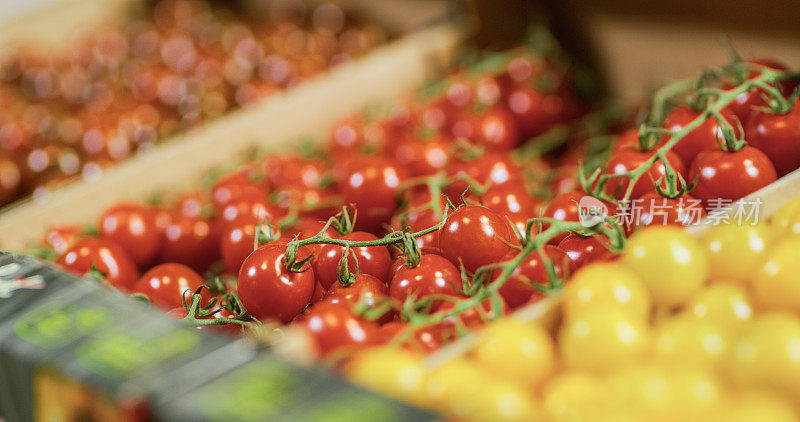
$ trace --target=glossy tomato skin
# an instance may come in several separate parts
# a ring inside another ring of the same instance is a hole
[[[215,222],[221,229],[237,220],[244,219],[249,219],[254,223],[259,223],[267,220],[275,224],[283,213],[269,202],[267,196],[260,191],[248,190],[242,192],[236,197],[223,206]]]
[[[576,234],[570,233],[558,244],[558,248],[564,251],[570,259],[570,273],[573,273],[585,265],[597,259],[601,259],[612,252],[605,247],[602,243],[608,243],[608,239],[603,236],[581,236]]]
[[[461,177],[466,176],[480,184],[485,185],[489,183],[493,186],[521,183],[522,175],[518,167],[507,154],[497,151],[487,151],[477,158],[468,160],[452,160],[447,169],[447,174],[452,177]],[[444,191],[453,203],[460,203],[460,197],[470,187],[466,181],[457,181],[448,186]]]
[[[343,303],[353,306],[363,303],[367,305],[370,309],[382,304],[389,296],[389,288],[380,280],[373,276],[366,274],[360,274],[351,285],[345,286],[338,282],[333,284],[331,288],[326,292],[322,302]],[[379,323],[386,323],[392,320],[394,316],[394,312],[389,310],[376,320]]]
[[[725,142],[719,129],[720,123],[716,117],[708,117],[702,124],[685,135],[670,151],[679,157],[685,165],[689,166],[696,156],[704,151],[720,149],[718,142]],[[677,132],[681,130],[695,119],[699,117],[700,113],[683,104],[674,108],[665,119],[663,125],[664,129]],[[740,121],[731,111],[723,111],[722,114],[728,124],[732,126],[737,137],[741,135],[738,126],[740,122],[743,126],[746,121]],[[669,139],[669,135],[663,135],[662,143]]]
[[[286,323],[302,312],[312,297],[315,287],[314,271],[308,264],[298,272],[289,271],[285,265],[285,256],[286,244],[276,243],[270,243],[257,249],[247,257],[241,267],[237,280],[237,288],[241,301],[248,313],[259,319],[273,319]]]
[[[447,217],[439,234],[439,248],[443,256],[456,265],[462,262],[466,269],[473,272],[482,266],[493,263],[513,249],[510,245],[519,244],[510,225],[507,220],[485,207],[476,205],[462,207],[454,211]]]
[[[768,95],[762,88],[753,88],[739,95],[734,100],[725,107],[724,111],[729,111],[736,115],[743,123],[748,121],[752,114],[758,112],[757,107],[769,107],[760,95]],[[789,70],[784,64],[772,59],[764,58],[757,58],[746,62],[746,63],[765,67],[770,69],[784,71]],[[796,85],[796,81],[784,80],[777,85],[784,96],[790,95]],[[729,89],[734,88],[730,81],[724,81],[722,89]],[[760,72],[755,70],[749,72],[748,78],[752,79],[758,76]]]
[[[220,232],[220,242],[219,249],[227,271],[237,274],[246,257],[255,250],[255,238],[256,224],[249,218],[240,218],[228,224]]]
[[[385,246],[363,247],[351,248],[351,252],[355,252],[358,263],[358,274],[366,274],[374,276],[385,283],[390,277],[391,256]],[[325,244],[318,249],[313,264],[317,279],[326,290],[338,282],[338,265],[342,259],[345,248],[337,245]],[[375,241],[378,237],[366,232],[354,232],[341,238],[345,240],[358,241]],[[351,253],[348,257],[348,267],[351,272],[355,272],[356,262]]]
[[[262,164],[262,171],[269,186],[274,190],[290,187],[297,187],[314,188],[319,187],[325,175],[326,170],[324,164],[320,161],[304,158],[297,154],[271,154],[265,158]]]
[[[800,167],[800,99],[794,103],[794,107],[787,114],[778,114],[756,111],[752,113],[746,129],[747,139],[751,146],[760,150],[770,159],[775,167],[778,177],[781,177]]]
[[[444,257],[432,254],[423,254],[417,267],[402,266],[396,271],[390,283],[389,288],[391,297],[401,303],[405,302],[407,298],[413,296],[418,300],[431,295],[461,296],[462,284],[460,270]]]
[[[364,124],[360,116],[350,116],[343,119],[335,125],[328,139],[328,147],[334,154],[351,153],[357,154],[363,151],[366,145],[366,140],[363,131]]]
[[[146,272],[137,282],[133,292],[145,294],[155,306],[166,310],[183,306],[183,297],[187,304],[191,304],[191,294],[206,283],[203,278],[192,269],[185,265],[174,263],[168,263],[155,266]],[[204,289],[201,293],[206,303],[208,298],[208,292]],[[201,307],[206,304],[201,302]]]
[[[526,84],[516,84],[509,92],[506,102],[507,108],[516,118],[520,126],[522,134],[526,139],[542,134],[553,125],[575,118],[578,113],[575,99],[565,91],[559,90],[549,93],[543,93]]]
[[[408,206],[401,212],[393,217],[391,225],[395,230],[409,229],[413,233],[430,228],[440,223],[441,219],[434,209],[430,208],[420,209],[430,203],[430,192],[420,192],[412,195],[408,202]],[[438,253],[439,250],[438,239],[440,229],[416,238],[417,246],[425,253]],[[443,213],[445,212],[447,205],[445,198],[440,196],[438,203],[439,210]]]
[[[763,152],[751,146],[746,146],[736,152],[729,152],[721,150],[704,152],[696,158],[691,167],[688,180],[698,179],[697,185],[691,194],[696,198],[703,200],[704,204],[707,209],[715,207],[709,202],[716,199],[737,200],[771,183],[778,178],[773,164]]]
[[[630,172],[644,164],[654,155],[655,151],[644,152],[632,147],[622,147],[612,155],[605,168],[607,174],[622,174]],[[655,182],[665,174],[665,165],[659,160],[648,169],[635,183],[631,193],[630,199],[638,198],[648,193],[655,192]],[[606,192],[610,195],[614,195],[616,199],[622,199],[629,185],[629,180],[621,178],[612,178],[606,184]],[[685,175],[686,167],[681,159],[670,151],[666,154],[667,160],[674,171],[681,175]],[[666,179],[661,180],[661,188],[667,188]]]
[[[512,149],[518,146],[521,140],[521,136],[518,122],[513,114],[504,107],[497,106],[483,112],[477,126],[477,139],[480,144],[490,149],[505,151]]]
[[[138,266],[145,266],[151,263],[157,255],[161,246],[162,238],[156,225],[154,210],[142,204],[126,203],[117,204],[107,209],[101,216],[97,225],[100,235],[114,241],[127,252]]]
[[[127,291],[132,289],[138,277],[138,270],[133,260],[121,247],[111,240],[91,237],[78,241],[57,259],[57,264],[67,271],[83,276],[91,270],[93,266],[100,272],[105,275],[105,279],[114,287]]]
[[[535,251],[526,257],[523,261],[510,275],[499,289],[499,293],[505,301],[509,308],[513,310],[529,302],[534,297],[539,298],[543,295],[532,283],[544,286],[550,283],[546,265],[540,253]],[[571,260],[562,249],[551,245],[544,245],[544,255],[553,263],[556,276],[562,279],[568,272]],[[514,258],[516,254],[512,253],[504,257],[501,261],[506,261]],[[495,277],[500,276],[500,270],[495,270]]]
[[[171,213],[169,222],[164,229],[164,240],[158,258],[158,262],[174,262],[184,264],[201,273],[207,269],[211,264],[219,258],[219,243],[218,234],[211,222],[203,217],[190,217],[177,213]]]
[[[364,156],[353,160],[346,167],[340,188],[345,204],[354,204],[358,212],[355,229],[373,232],[378,232],[384,224],[388,224],[391,217],[398,206],[397,195],[401,185],[406,177],[406,171],[393,160],[385,157],[368,157]]]
[[[260,194],[266,197],[266,192],[263,188],[252,181],[248,174],[237,172],[226,176],[217,181],[212,187],[211,192],[211,201],[215,211],[219,214],[227,204],[243,195],[247,195]]]
[[[44,245],[51,247],[56,253],[60,255],[62,254],[79,240],[86,237],[82,228],[76,225],[64,225],[62,226],[51,227],[45,234],[41,242]]]
[[[535,199],[528,194],[522,185],[516,185],[509,184],[501,186],[493,186],[488,189],[482,197],[482,202],[484,206],[501,216],[508,219],[516,228],[520,234],[525,235],[526,226],[528,220],[538,216],[541,205],[540,201]]]
[[[317,304],[313,308],[299,324],[309,333],[315,344],[318,353],[322,358],[336,351],[345,349],[349,351],[369,346],[380,344],[379,326],[373,322],[365,320],[354,313],[348,304],[342,303],[327,303],[323,301]]]
[[[428,139],[419,139],[415,136],[409,136],[398,142],[394,149],[394,156],[398,163],[406,168],[412,177],[432,175],[445,168],[450,160],[450,149],[452,145],[451,140],[441,136]]]

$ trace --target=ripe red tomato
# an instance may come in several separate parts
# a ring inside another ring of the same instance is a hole
[[[205,191],[196,190],[187,193],[181,196],[174,207],[182,214],[193,217],[201,216],[208,201]]]
[[[699,126],[691,131],[680,140],[670,151],[678,156],[684,164],[689,165],[699,153],[710,150],[720,150],[719,143],[724,141],[720,128],[720,121],[715,117],[711,116]],[[667,116],[662,126],[665,130],[679,131],[698,117],[700,113],[685,105],[676,106]],[[730,111],[723,111],[722,115],[733,128],[737,137],[741,135],[738,127],[739,119]],[[663,135],[661,142],[665,142],[669,139],[669,135]],[[744,124],[745,120],[740,122]]]
[[[363,122],[361,116],[349,116],[336,124],[332,130],[328,140],[328,147],[334,154],[349,153],[361,153],[366,145],[366,140],[363,133]]]
[[[285,256],[286,244],[278,243],[270,243],[260,247],[248,256],[242,265],[237,278],[237,290],[243,305],[249,314],[258,319],[274,319],[285,323],[290,321],[302,311],[309,302],[314,292],[315,286],[314,270],[308,264],[299,272],[289,271],[285,265]]]
[[[457,266],[462,261],[465,268],[473,273],[480,267],[495,262],[513,249],[511,245],[519,243],[508,221],[485,207],[476,205],[462,207],[454,211],[447,217],[439,234],[439,247],[443,256]]]
[[[760,95],[768,95],[762,88],[753,88],[748,91],[741,94],[736,97],[733,102],[729,103],[724,110],[729,111],[736,115],[742,122],[747,122],[753,113],[757,111],[756,107],[767,107],[766,103]],[[784,71],[789,70],[784,64],[772,59],[762,58],[758,58],[744,62],[748,64],[763,66],[770,69]],[[784,96],[788,96],[793,92],[796,82],[788,80],[779,82],[778,86]],[[753,70],[748,73],[748,79],[752,79],[758,76],[761,72]],[[734,88],[730,81],[725,81],[722,86],[723,89],[729,89]],[[749,132],[745,133],[749,136]]]
[[[358,263],[358,273],[371,275],[384,282],[389,281],[390,274],[391,258],[386,246],[373,246],[371,247],[363,247],[351,248],[351,251],[355,252]],[[342,259],[345,248],[337,245],[325,244],[318,249],[313,264],[317,279],[326,290],[331,288],[338,279],[338,265]],[[354,232],[341,238],[345,240],[358,241],[372,241],[378,238],[368,232]],[[351,272],[356,272],[356,262],[351,253],[348,257],[348,267]]]
[[[58,258],[57,263],[65,270],[82,276],[88,273],[93,267],[104,275],[106,280],[114,287],[127,291],[132,289],[138,277],[138,270],[133,260],[121,247],[111,240],[91,237],[82,239],[69,248]]]
[[[244,216],[228,224],[220,232],[220,244],[219,249],[226,268],[230,272],[237,273],[247,256],[255,250],[255,237],[256,225],[251,218]]]
[[[218,225],[222,228],[238,219],[247,218],[254,223],[263,222],[268,219],[272,224],[276,224],[279,218],[283,213],[281,210],[271,204],[266,196],[261,191],[251,190],[241,191],[238,197],[232,200],[222,207],[216,221]]]
[[[185,298],[187,304],[191,304],[191,294],[206,283],[203,278],[193,270],[185,265],[174,263],[168,263],[155,266],[146,272],[136,283],[133,292],[145,294],[155,306],[166,310],[183,306],[182,298]],[[204,289],[201,293],[204,299],[200,306],[206,305],[208,298],[208,292]]]
[[[716,206],[709,201],[714,199],[735,200],[741,198],[771,183],[778,178],[773,164],[763,152],[751,146],[747,146],[735,152],[730,152],[722,150],[704,152],[697,157],[690,168],[688,181],[698,178],[698,182],[691,195],[703,201],[707,211]]]
[[[512,149],[518,146],[521,140],[519,124],[514,115],[502,106],[496,106],[482,113],[477,128],[477,141],[482,145],[490,149],[505,151]]]
[[[609,243],[608,239],[604,236],[597,235],[593,236],[582,236],[570,233],[558,244],[558,248],[564,251],[570,259],[570,273],[573,273],[588,263],[614,253],[603,246],[603,243]]]
[[[201,217],[190,217],[177,213],[172,213],[170,222],[164,229],[164,239],[158,258],[158,262],[174,262],[184,264],[201,273],[207,269],[211,264],[219,258],[219,242],[217,233],[209,220]]]
[[[441,136],[428,139],[419,139],[416,137],[408,136],[398,142],[394,150],[394,156],[398,163],[406,168],[411,176],[425,176],[435,174],[446,166],[450,159],[450,149],[452,141]]]
[[[428,354],[438,351],[443,346],[450,343],[458,338],[458,334],[456,326],[451,322],[439,322],[425,325],[416,329],[412,337],[405,342],[404,345],[422,353]]]
[[[418,300],[431,295],[437,295],[460,296],[463,287],[460,270],[445,258],[435,254],[423,254],[417,267],[402,266],[396,271],[389,285],[390,296],[401,303],[405,302],[407,298],[413,296]]]
[[[125,202],[117,204],[107,209],[101,216],[98,223],[98,231],[102,236],[112,240],[125,250],[135,263],[142,267],[151,263],[157,255],[161,246],[162,238],[156,225],[154,210],[142,204]]]
[[[341,302],[353,306],[364,302],[369,308],[373,308],[389,298],[389,288],[380,280],[373,276],[366,274],[360,274],[350,286],[344,286],[338,282],[334,283],[325,295],[323,302],[339,303]],[[394,316],[393,310],[389,310],[376,320],[379,323],[385,323],[391,321]]]
[[[638,168],[646,162],[654,155],[654,151],[643,152],[633,147],[621,147],[618,151],[612,155],[607,164],[605,170],[607,174],[622,174],[630,172]],[[664,164],[659,160],[648,169],[635,183],[629,199],[634,199],[655,191],[655,182],[666,173]],[[613,178],[607,181],[605,191],[610,195],[615,193],[615,199],[622,199],[629,184],[629,180],[624,178]],[[682,160],[670,151],[666,154],[667,160],[674,171],[681,175],[685,174],[686,169]],[[665,177],[661,182],[661,187],[666,189],[667,185]]]
[[[570,222],[580,222],[580,216],[579,203],[587,194],[581,191],[574,191],[557,195],[551,199],[549,203],[545,208],[542,215],[543,217],[559,221]],[[567,234],[563,233],[553,238],[550,243],[557,244],[565,238]],[[542,224],[542,230],[548,229],[549,224]],[[614,207],[609,207],[609,212],[613,212]]]
[[[505,301],[509,308],[513,310],[531,301],[532,298],[539,298],[543,297],[542,293],[531,284],[548,285],[550,281],[546,265],[540,253],[535,251],[526,257],[520,265],[514,270],[499,289],[499,293]],[[553,263],[556,277],[563,278],[567,273],[571,261],[567,254],[560,248],[550,245],[544,245],[544,254]],[[514,258],[517,253],[512,253],[497,261],[506,261]],[[495,271],[495,278],[501,274],[499,269]]]
[[[272,189],[277,189],[289,187],[294,187],[317,188],[323,180],[326,170],[324,165],[321,161],[303,158],[297,154],[271,154],[266,157],[263,162],[261,168],[267,182]]]
[[[401,230],[407,228],[413,232],[417,232],[434,226],[440,223],[440,217],[432,208],[419,209],[430,203],[430,192],[424,191],[412,195],[405,210],[400,214],[396,214],[392,219],[391,226],[396,230]],[[428,253],[438,253],[439,249],[438,241],[439,231],[438,230],[416,238],[416,242],[421,251]],[[447,205],[445,199],[440,196],[438,203],[439,210],[444,211]]]
[[[683,195],[676,198],[667,198],[662,196],[657,193],[651,193],[644,196],[631,205],[636,207],[630,211],[633,217],[632,226],[673,225],[686,226],[698,223],[707,215],[701,201],[696,199],[690,195]]]
[[[358,212],[356,223],[356,229],[374,232],[379,231],[383,224],[388,224],[391,217],[398,206],[397,197],[400,187],[406,176],[405,169],[401,167],[393,160],[383,157],[371,157],[363,156],[352,161],[348,164],[344,179],[340,188],[345,204],[354,204]]]
[[[298,323],[309,333],[315,344],[319,356],[324,357],[336,351],[352,351],[359,348],[380,344],[379,326],[373,322],[365,320],[354,313],[348,304],[342,303],[327,303],[323,301],[315,305],[303,320]]]
[[[478,183],[484,185],[489,183],[493,186],[497,186],[509,183],[513,184],[521,183],[522,177],[521,173],[518,167],[511,159],[508,154],[497,151],[486,151],[480,156],[474,159],[468,160],[452,160],[447,169],[447,174],[452,177],[456,177],[467,176]],[[461,195],[468,189],[469,185],[464,181],[456,181],[446,188],[446,193],[453,203],[459,203]]]
[[[213,186],[211,190],[211,200],[216,212],[219,214],[225,205],[238,198],[244,193],[259,193],[266,197],[266,191],[260,186],[253,182],[249,174],[238,172],[234,172],[219,179]]]
[[[44,236],[41,243],[52,248],[55,253],[61,255],[69,248],[81,239],[85,237],[83,230],[80,226],[74,225],[65,225],[49,228]]]
[[[453,316],[446,317],[442,322],[447,323],[456,324],[455,320],[459,320],[462,325],[468,329],[476,329],[485,326],[486,322],[501,317],[507,313],[507,307],[501,296],[499,309],[495,309],[495,305],[491,298],[484,299],[478,306],[474,306]],[[469,300],[469,298],[464,298],[453,301],[442,301],[436,310],[435,314],[443,314],[451,312],[455,310],[458,302],[463,302]]]
[[[19,166],[13,161],[9,159],[3,158],[0,161],[0,204],[4,204],[13,200],[19,191],[22,185],[22,176]]]
[[[758,111],[753,111],[746,129],[747,139],[751,146],[760,150],[770,159],[775,167],[779,178],[800,167],[800,100],[794,102],[794,107],[786,114],[777,114]]]
[[[501,186],[493,186],[488,189],[482,197],[482,201],[483,205],[499,215],[508,219],[524,237],[527,221],[532,218],[538,217],[541,205],[541,202],[531,197],[521,185],[506,184]]]
[[[579,114],[577,103],[573,96],[564,90],[559,90],[549,93],[543,93],[526,84],[516,84],[509,92],[506,102],[507,107],[517,120],[524,138],[530,138],[541,134],[554,125],[565,122],[575,117]]]

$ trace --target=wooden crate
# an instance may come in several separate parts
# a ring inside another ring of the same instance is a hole
[[[76,182],[55,190],[41,201],[26,200],[13,205],[0,214],[0,248],[12,251],[22,251],[27,245],[40,239],[46,229],[52,225],[71,223],[93,223],[103,209],[120,200],[145,200],[156,191],[185,189],[197,183],[204,173],[237,157],[254,147],[264,151],[291,147],[299,138],[321,139],[336,121],[373,103],[388,101],[424,83],[447,67],[463,34],[463,26],[437,13],[435,5],[443,2],[423,2],[412,0],[405,11],[406,21],[395,15],[392,24],[397,31],[411,31],[361,57],[332,69],[312,80],[274,96],[256,105],[234,111],[197,129],[176,136],[147,153],[143,153],[105,170],[103,176],[97,180]],[[27,32],[17,27],[6,37],[0,31],[0,43],[20,40]],[[369,5],[359,9],[363,14],[377,13],[376,3],[347,0],[351,8],[358,4]],[[117,13],[132,5],[131,0],[113,0],[113,10]],[[98,4],[99,0],[76,0],[81,4]],[[437,17],[441,22],[426,26]],[[66,34],[73,28],[58,28]]]

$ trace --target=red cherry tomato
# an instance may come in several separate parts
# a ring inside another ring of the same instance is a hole
[[[155,266],[146,272],[136,283],[133,292],[145,294],[155,306],[165,309],[184,306],[181,298],[185,298],[187,304],[191,304],[191,294],[206,283],[203,278],[192,269],[184,265],[175,263],[168,263]],[[208,293],[204,289],[201,293],[204,299],[200,306],[204,306],[208,299]]]
[[[361,116],[350,116],[342,120],[334,126],[328,139],[328,147],[334,154],[349,153],[361,153],[366,145],[366,140],[363,133],[363,122]]]
[[[506,106],[518,121],[522,133],[525,138],[533,137],[541,134],[554,125],[568,120],[575,117],[575,101],[573,97],[563,92],[543,93],[525,84],[518,84],[509,92],[506,102]]]
[[[631,212],[633,219],[633,227],[640,226],[663,225],[673,225],[686,226],[698,223],[707,215],[701,201],[688,194],[680,196],[676,198],[667,198],[655,193],[650,193],[633,202]]]
[[[416,329],[412,337],[405,342],[405,346],[417,351],[428,354],[438,351],[443,346],[450,343],[458,338],[458,334],[456,326],[451,322],[441,322],[426,325]]]
[[[390,283],[390,297],[403,304],[411,295],[418,300],[431,295],[461,296],[462,284],[461,274],[458,268],[445,258],[438,255],[428,254],[423,254],[420,259],[419,265],[415,267],[401,266],[394,275]]]
[[[485,207],[474,205],[462,207],[454,211],[447,217],[439,234],[439,247],[443,256],[457,266],[462,261],[465,268],[473,273],[480,267],[495,262],[513,249],[511,245],[519,243],[509,223],[502,217]]]
[[[237,281],[237,288],[241,301],[248,313],[259,319],[273,319],[283,322],[289,322],[303,310],[309,302],[314,292],[315,286],[314,272],[308,264],[298,272],[289,271],[285,265],[285,256],[286,244],[270,243],[257,249],[247,257],[240,269]]]
[[[151,263],[157,255],[161,246],[162,238],[156,225],[154,210],[142,204],[125,202],[117,204],[107,209],[101,216],[98,223],[98,230],[101,235],[114,241],[128,253],[135,263],[141,266],[145,266]]]
[[[490,149],[505,151],[512,149],[518,146],[521,140],[521,136],[518,122],[513,114],[503,107],[498,106],[483,112],[478,123],[477,138],[478,142]]]
[[[264,159],[262,166],[262,170],[267,182],[272,189],[276,189],[285,188],[290,186],[295,187],[318,188],[325,177],[326,170],[322,162],[312,159],[307,159],[295,154],[271,154]]]
[[[138,277],[138,271],[133,260],[121,247],[111,240],[96,238],[86,238],[77,242],[58,258],[57,263],[67,271],[83,276],[89,272],[93,267],[104,275],[107,281],[114,287],[127,291],[132,289]]]
[[[694,180],[698,177],[698,182],[691,195],[702,200],[707,210],[715,209],[724,204],[717,202],[718,199],[729,200],[735,200],[743,197],[771,183],[778,178],[773,164],[763,152],[751,146],[747,146],[735,152],[730,152],[722,150],[704,152],[695,159],[691,167],[688,180]]]
[[[346,204],[354,204],[358,212],[356,223],[356,229],[374,232],[379,231],[384,224],[388,224],[391,217],[398,206],[397,197],[400,186],[406,177],[405,169],[401,167],[393,160],[382,157],[368,157],[364,156],[354,160],[348,164],[341,187],[341,193]]]
[[[800,99],[794,103],[794,107],[786,114],[778,114],[756,111],[752,113],[746,129],[747,139],[751,146],[760,150],[770,159],[775,167],[778,177],[781,177],[800,167]]]
[[[390,274],[391,258],[386,246],[352,247],[351,251],[355,252],[358,263],[358,273],[371,275],[384,282],[389,279]],[[318,249],[314,263],[315,273],[321,285],[327,290],[337,282],[338,265],[342,259],[345,247],[335,245],[325,244]],[[345,240],[358,241],[372,241],[378,238],[368,232],[354,232],[341,238]],[[351,272],[355,272],[356,262],[351,253],[348,257],[348,267]]]
[[[436,137],[428,139],[418,139],[415,137],[406,137],[397,144],[394,151],[394,156],[398,163],[406,168],[411,176],[423,176],[432,175],[443,169],[448,163],[450,159],[450,153],[451,141],[442,137]]]
[[[218,180],[211,189],[211,200],[216,212],[220,213],[227,204],[245,194],[266,196],[266,192],[263,188],[252,181],[249,175],[237,172],[228,175]]]
[[[507,154],[496,151],[487,151],[477,158],[469,160],[453,160],[447,169],[448,175],[455,178],[459,177],[466,176],[478,183],[484,185],[489,183],[493,186],[497,186],[509,183],[510,184],[521,183],[522,177],[520,170]],[[460,202],[460,197],[469,187],[468,183],[464,181],[457,181],[448,186],[446,190],[448,197],[455,203]]]
[[[545,218],[553,219],[558,221],[573,222],[580,222],[580,217],[579,204],[582,198],[588,195],[583,192],[578,191],[574,191],[557,195],[552,199],[545,208],[542,215]],[[566,233],[555,237],[551,242],[555,244],[561,241],[566,237]],[[542,225],[542,230],[546,229],[549,225]]]
[[[500,186],[493,186],[488,189],[482,197],[483,205],[499,215],[506,218],[516,227],[520,234],[525,235],[527,221],[532,218],[538,217],[541,203],[529,195],[522,186],[509,184]]]
[[[753,88],[748,91],[741,94],[736,97],[733,102],[728,104],[724,110],[729,111],[736,115],[743,122],[747,122],[753,113],[756,112],[758,107],[767,107],[766,103],[761,96],[768,95],[762,88]],[[784,71],[789,70],[784,64],[772,59],[760,58],[744,62],[748,64],[762,66],[774,70]],[[783,95],[788,96],[793,92],[796,82],[788,80],[780,82],[778,85]],[[748,75],[748,79],[752,79],[758,76],[760,72],[756,70],[751,70]],[[725,81],[722,86],[723,89],[729,89],[733,88],[731,81]],[[749,136],[749,132],[745,133]]]
[[[720,129],[721,122],[715,117],[711,116],[700,125],[684,136],[670,151],[679,157],[685,165],[689,165],[699,153],[710,150],[720,150],[718,142],[725,142]],[[674,108],[666,117],[663,124],[664,129],[677,132],[699,117],[700,113],[687,106],[682,105]],[[728,124],[732,126],[737,137],[741,135],[738,126],[739,120],[731,111],[723,111],[722,114]],[[664,135],[661,142],[665,142],[669,139],[669,135]],[[746,123],[742,120],[741,124]]]
[[[218,215],[217,222],[222,228],[238,219],[248,218],[255,223],[263,222],[268,219],[274,225],[283,213],[269,202],[268,198],[261,191],[249,190],[240,193],[238,197],[232,200],[223,207]]]
[[[573,273],[588,263],[611,252],[602,243],[608,243],[608,239],[603,236],[596,235],[594,236],[582,236],[570,233],[558,244],[558,248],[564,251],[570,259],[570,273]]]
[[[62,255],[69,248],[85,236],[83,229],[79,226],[75,225],[64,225],[50,228],[45,234],[41,243],[52,248],[56,254]]]
[[[323,302],[339,303],[341,302],[353,306],[360,304],[364,304],[369,308],[373,308],[380,305],[389,298],[389,288],[380,280],[368,274],[359,274],[351,285],[345,286],[338,282],[333,284],[324,297]],[[380,316],[376,321],[379,323],[385,323],[391,321],[394,316],[394,312],[388,309],[387,312]]]
[[[515,309],[531,301],[532,298],[540,298],[544,295],[531,283],[545,286],[550,283],[547,268],[541,254],[536,250],[524,259],[522,263],[514,270],[499,289],[499,293],[511,310]],[[556,277],[562,278],[566,275],[571,261],[563,250],[555,246],[544,245],[544,254],[553,264]],[[512,253],[497,261],[507,261],[514,258],[516,254]],[[495,277],[499,276],[501,270],[495,270]]]
[[[201,273],[207,269],[211,264],[219,258],[219,243],[218,236],[210,221],[201,217],[190,217],[177,213],[172,213],[171,220],[164,229],[164,240],[159,255],[158,262],[174,262],[186,265]]]
[[[300,323],[303,328],[309,333],[315,344],[318,353],[322,358],[332,353],[346,350],[351,351],[360,348],[380,344],[379,326],[373,322],[362,319],[354,313],[348,304],[342,303],[329,303],[323,302],[317,303]]]
[[[256,224],[248,217],[242,217],[228,224],[221,230],[220,237],[220,244],[219,249],[226,268],[230,272],[237,273],[247,256],[255,250],[255,238]]]
[[[420,209],[430,203],[430,193],[426,191],[414,194],[408,202],[407,210],[393,217],[391,225],[395,230],[401,230],[407,228],[412,232],[416,232],[430,228],[440,223],[441,219],[435,210],[431,208]],[[416,238],[416,242],[421,251],[428,253],[438,253],[438,242],[439,230],[438,230]],[[440,196],[438,203],[439,209],[443,214],[447,205],[445,199]]]
[[[495,308],[495,303],[489,298],[482,300],[478,306],[474,306],[457,314],[457,316],[447,316],[442,322],[455,324],[456,319],[467,329],[476,329],[485,326],[486,322],[500,317],[507,313],[507,308],[505,303],[501,296],[499,308]],[[435,312],[437,314],[445,314],[455,310],[458,302],[463,302],[469,300],[467,297],[456,301],[451,301],[447,300],[442,302]]]
[[[630,172],[638,168],[649,160],[656,153],[652,151],[644,152],[632,147],[622,147],[612,155],[607,164],[605,170],[607,174],[622,174]],[[659,160],[648,169],[636,182],[631,193],[630,199],[638,198],[648,193],[655,192],[655,182],[665,174],[665,165]],[[629,184],[628,179],[620,178],[611,178],[606,184],[606,192],[613,195],[618,199],[622,199]],[[667,160],[674,171],[683,176],[686,170],[682,160],[670,151],[666,154]],[[667,182],[663,177],[660,187],[667,188]]]

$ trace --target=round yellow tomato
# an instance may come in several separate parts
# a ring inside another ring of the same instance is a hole
[[[428,406],[424,388],[427,375],[427,371],[421,356],[406,350],[388,346],[377,348],[367,349],[360,352],[349,362],[345,370],[346,376],[355,383],[370,389],[384,393],[390,396],[422,406]]]
[[[777,237],[781,237],[789,235],[800,235],[800,198],[795,198],[782,206],[772,217],[770,221],[770,225],[773,230],[773,234]]]
[[[537,324],[518,321],[513,318],[504,318],[490,324],[482,333],[472,353],[476,361],[481,365],[504,378],[532,388],[536,387],[555,369],[555,348],[553,340],[548,332]]]
[[[475,413],[478,401],[483,393],[483,386],[492,380],[488,373],[481,367],[463,357],[460,357],[445,363],[431,372],[426,382],[425,389],[428,403],[434,408],[445,413],[460,417],[466,417]]]
[[[759,421],[782,422],[798,422],[800,419],[791,405],[786,399],[777,395],[773,392],[769,392],[758,390],[745,390],[737,395],[732,407],[724,415],[722,420],[733,422],[748,422]]]
[[[626,364],[640,357],[648,348],[651,335],[649,327],[642,318],[625,309],[613,306],[604,305],[583,309],[566,319],[559,332],[558,343],[564,363],[567,367],[600,372],[606,372],[621,364]]]
[[[795,312],[800,311],[800,237],[783,239],[772,246],[757,272],[751,281],[751,287],[755,301],[761,308],[790,310]]]
[[[565,315],[571,315],[581,308],[602,304],[611,304],[629,309],[633,313],[647,319],[651,310],[651,300],[647,289],[638,276],[629,269],[617,263],[593,263],[583,268],[576,273],[564,290],[562,304]]]
[[[585,419],[598,412],[601,406],[602,394],[605,388],[601,379],[596,375],[582,371],[567,370],[552,377],[545,385],[542,390],[542,396],[545,409],[551,417],[566,420],[576,420]]]
[[[481,386],[483,391],[481,395],[477,400],[475,409],[467,418],[468,420],[481,421],[522,421],[541,420],[544,415],[540,405],[534,401],[531,392],[511,382],[493,380]]]
[[[698,293],[687,306],[686,313],[694,318],[707,320],[731,333],[737,332],[753,317],[753,307],[747,293],[743,287],[727,283],[716,283],[708,286]]]
[[[708,256],[697,239],[677,227],[658,227],[645,228],[632,236],[629,240],[623,253],[622,263],[635,272],[648,288],[655,305],[668,308],[683,304],[703,286],[708,277]]]
[[[697,319],[682,315],[664,320],[657,325],[653,346],[656,357],[665,362],[704,365],[711,365],[715,366],[721,364],[724,357],[730,346],[730,340],[727,331],[704,319]]]
[[[728,368],[734,379],[743,385],[750,386],[775,388],[792,395],[796,398],[800,398],[800,319],[796,316],[789,313],[778,311],[774,311],[757,317],[745,329],[738,340],[734,345],[728,363]]]
[[[754,272],[765,254],[772,238],[770,229],[765,223],[753,226],[749,225],[721,224],[710,228],[702,238],[709,256],[711,278],[715,280],[733,280],[739,282],[746,282]]]

